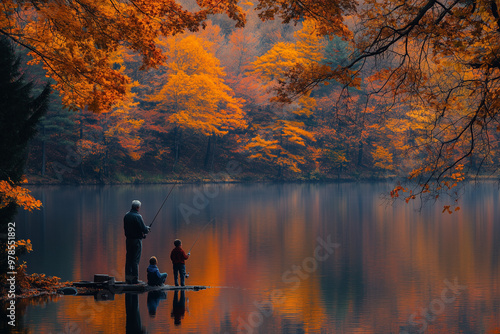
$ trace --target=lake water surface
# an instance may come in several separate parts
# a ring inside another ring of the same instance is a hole
[[[111,300],[97,301],[93,296],[62,296],[45,303],[29,305],[20,320],[29,333],[238,333],[457,333],[496,333],[500,326],[499,256],[500,252],[500,202],[498,185],[492,182],[468,187],[460,202],[461,210],[451,215],[442,212],[442,202],[416,210],[420,203],[387,205],[382,195],[391,191],[392,183],[343,183],[339,184],[252,184],[178,185],[158,216],[148,237],[144,240],[139,279],[146,280],[147,261],[152,254],[158,258],[160,270],[168,273],[167,283],[174,284],[169,256],[175,238],[181,238],[186,251],[197,241],[187,262],[188,284],[212,286],[207,290],[155,295],[142,294],[116,295]],[[25,257],[30,272],[41,272],[68,280],[92,280],[94,273],[107,273],[123,281],[125,254],[125,240],[123,232],[123,217],[134,198],[142,201],[141,213],[148,225],[172,185],[130,185],[123,186],[33,187],[32,194],[43,202],[44,209],[33,213],[20,213],[16,220],[18,237],[31,239],[34,251]]]

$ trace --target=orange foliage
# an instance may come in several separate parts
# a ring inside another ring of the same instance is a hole
[[[204,47],[208,42],[191,35],[167,39],[161,42],[169,58],[167,65],[161,70],[165,72],[156,79],[160,82],[160,89],[150,96],[148,100],[158,103],[155,113],[168,115],[168,122],[183,128],[188,128],[206,136],[213,135],[221,136],[232,130],[245,127],[244,113],[241,108],[243,100],[233,97],[231,88],[225,84],[223,78],[224,72],[218,59]]]
[[[18,43],[30,49],[35,62],[42,62],[49,76],[56,82],[55,86],[63,95],[63,102],[71,109],[82,109],[86,106],[93,111],[108,110],[116,100],[123,98],[126,93],[126,86],[131,81],[128,77],[113,67],[113,56],[121,45],[137,52],[142,56],[143,68],[154,68],[164,63],[166,58],[157,44],[160,35],[169,36],[181,33],[186,30],[197,31],[200,27],[204,27],[207,16],[211,14],[224,13],[236,21],[236,26],[242,26],[245,21],[244,13],[234,0],[217,1],[211,0],[198,0],[198,10],[191,11],[187,10],[174,0],[146,1],[142,0],[126,1],[89,0],[71,1],[44,1],[4,0],[0,12],[0,32]]]
[[[30,275],[26,274],[27,266],[24,260],[21,264],[19,261],[19,257],[24,254],[31,252],[33,250],[31,240],[27,239],[28,240],[17,240],[15,243],[15,256],[14,256],[16,265],[11,267],[9,264],[9,271],[16,271],[16,284],[20,289],[23,297],[31,297],[37,295],[41,292],[49,292],[56,293],[57,288],[68,285],[70,283],[61,283],[59,277],[53,276],[49,277],[44,274],[40,274],[34,273]],[[1,277],[4,282],[6,278],[6,273],[2,273]],[[7,293],[5,293],[1,299],[7,299]],[[10,254],[11,249],[7,244],[7,250]],[[2,289],[6,287],[6,284]]]
[[[273,19],[277,16],[282,18],[285,23],[292,21],[297,21],[302,18],[312,19],[317,22],[317,29],[320,34],[327,35],[339,35],[347,39],[352,35],[344,22],[344,15],[348,12],[355,10],[356,3],[350,0],[330,1],[304,0],[306,1],[297,2],[290,0],[281,0],[277,1],[271,0],[260,0],[257,9],[263,10],[259,17],[266,19]]]
[[[31,196],[29,190],[18,185],[14,185],[11,181],[0,180],[0,208],[4,208],[11,203],[14,203],[19,206],[26,210],[31,211],[41,208],[42,204],[41,201],[37,200]]]
[[[500,13],[494,0],[465,3],[453,1],[440,2],[436,1],[369,0],[358,6],[355,1],[341,1],[334,4],[330,1],[303,1],[299,3],[291,0],[270,1],[262,0],[258,4],[263,19],[282,18],[284,22],[304,20],[314,22],[313,34],[352,38],[353,48],[346,64],[337,68],[330,68],[317,61],[307,65],[299,64],[288,70],[267,71],[266,76],[281,75],[281,84],[278,88],[279,98],[283,101],[289,102],[298,95],[306,93],[321,83],[331,83],[332,78],[343,85],[360,88],[369,88],[370,97],[385,100],[388,132],[397,152],[405,157],[405,171],[416,171],[410,175],[420,183],[431,182],[436,191],[440,186],[441,179],[458,164],[465,164],[464,172],[452,173],[450,177],[455,181],[451,186],[464,180],[468,170],[474,171],[488,167],[494,168],[497,163],[495,151],[498,147],[498,112],[500,105],[500,47],[498,41],[500,34]],[[288,44],[276,44],[277,54],[286,56],[292,50]],[[351,35],[343,18],[351,20],[357,31]],[[349,98],[353,90],[344,90],[342,99]]]
[[[390,193],[390,194],[392,198],[396,198],[399,197],[399,193],[400,191],[405,192],[408,190],[400,185],[397,185]]]
[[[278,166],[278,175],[280,177],[283,169],[288,169],[294,172],[302,172],[298,165],[303,165],[310,156],[305,156],[308,152],[306,145],[307,141],[315,141],[314,133],[307,129],[302,119],[311,117],[316,107],[316,99],[307,94],[299,98],[296,103],[284,107],[277,105],[270,105],[270,114],[266,123],[255,125],[256,135],[246,144],[245,149],[251,153],[250,159],[259,159]],[[252,70],[248,75],[258,76],[264,90],[268,90],[285,77],[287,72],[298,64],[306,65],[322,59],[322,51],[325,45],[324,41],[313,33],[313,22],[305,21],[301,30],[297,31],[294,35],[297,39],[296,43],[277,42],[272,49],[256,59],[252,64]]]

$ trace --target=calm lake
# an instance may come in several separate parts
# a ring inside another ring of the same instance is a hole
[[[145,280],[149,256],[156,255],[160,271],[168,273],[167,284],[173,284],[172,270],[169,258],[174,239],[181,238],[186,252],[196,241],[187,264],[188,285],[209,285],[209,289],[176,294],[117,294],[112,300],[98,301],[92,296],[62,296],[43,303],[29,305],[20,319],[20,325],[30,333],[238,333],[500,333],[500,220],[500,201],[498,183],[488,183],[468,186],[460,201],[461,210],[452,214],[442,213],[443,203],[430,204],[419,210],[420,203],[387,205],[386,197],[394,183],[343,183],[339,184],[251,184],[177,185],[155,221],[151,232],[144,241],[140,269],[140,279]],[[92,280],[94,273],[107,273],[123,281],[125,256],[125,238],[123,232],[123,215],[129,210],[132,199],[142,200],[141,212],[146,223],[150,223],[172,185],[130,185],[123,186],[31,187],[33,195],[43,201],[44,209],[33,213],[20,212],[16,220],[18,237],[31,239],[34,251],[25,257],[30,272],[41,272],[68,280]]]

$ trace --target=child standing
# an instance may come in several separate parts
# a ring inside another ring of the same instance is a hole
[[[152,256],[149,261],[150,265],[148,266],[147,271],[148,285],[153,286],[160,286],[164,284],[166,280],[167,276],[167,273],[160,273],[160,272],[157,266],[157,258],[154,256]]]
[[[178,279],[178,274],[180,277],[180,285],[185,287],[185,277],[186,273],[185,268],[185,260],[189,259],[190,252],[186,255],[184,251],[181,247],[182,243],[180,239],[175,239],[174,244],[175,248],[171,252],[170,257],[172,261],[173,265],[174,277],[175,286],[179,286]]]

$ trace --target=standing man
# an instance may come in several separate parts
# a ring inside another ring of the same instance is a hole
[[[144,224],[142,216],[138,213],[141,206],[141,202],[133,199],[131,209],[124,217],[124,230],[126,238],[126,254],[125,275],[126,283],[131,284],[135,284],[139,283],[139,264],[142,248],[142,240],[150,230],[150,228]]]

